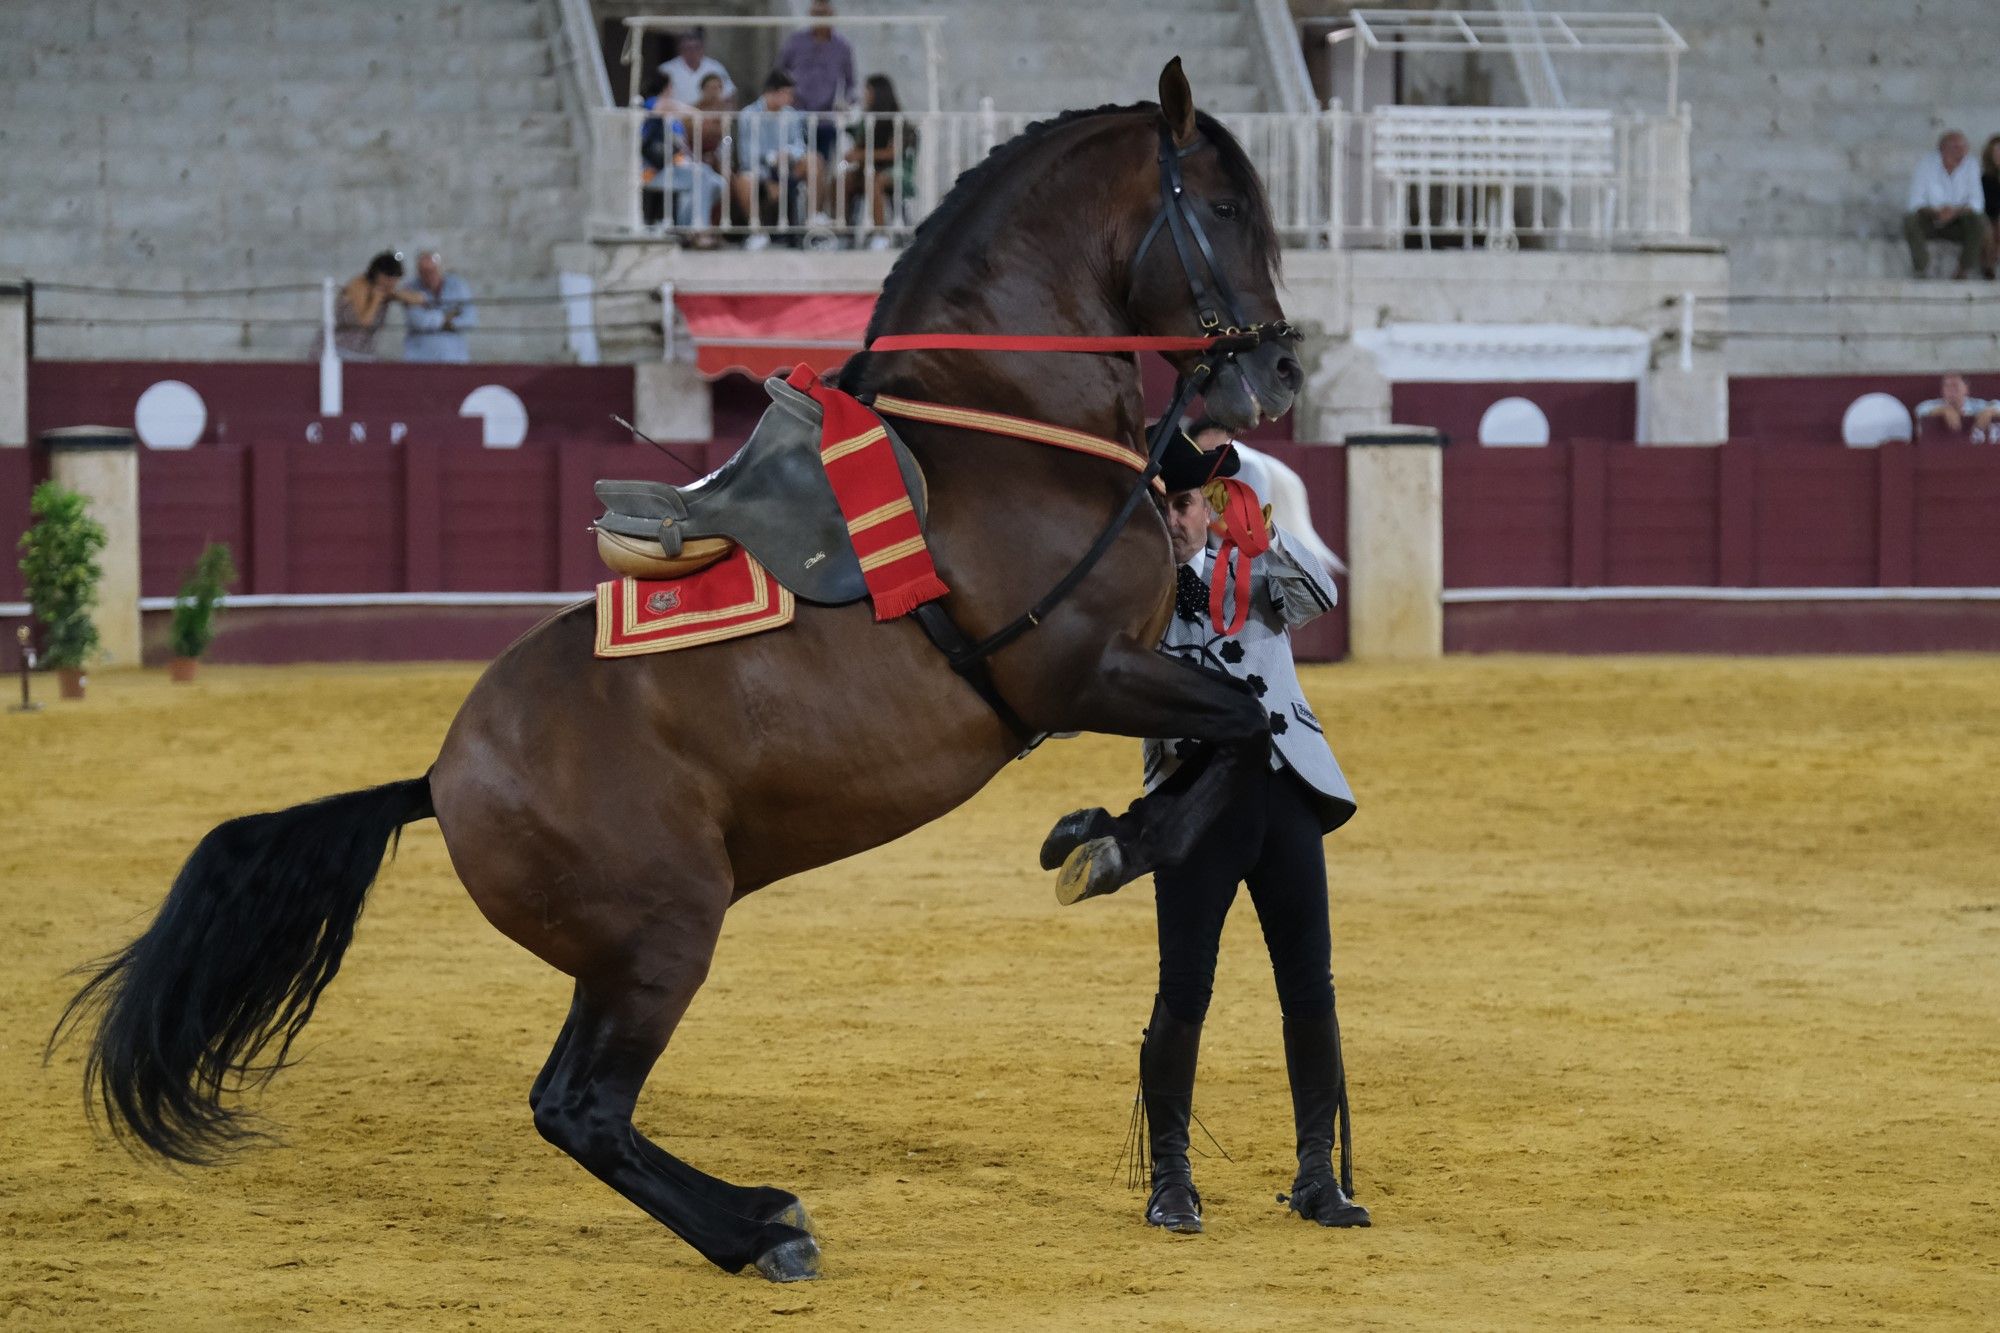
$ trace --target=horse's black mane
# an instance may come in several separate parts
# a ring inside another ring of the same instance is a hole
[[[1145,102],[1066,111],[1052,118],[1029,124],[1021,133],[993,148],[985,159],[964,171],[935,209],[918,225],[911,244],[904,250],[886,278],[865,336],[870,340],[887,331],[878,327],[885,309],[889,308],[932,250],[956,230],[958,221],[984,189],[1028,152],[1058,130],[1081,120],[1122,113],[1158,111],[1156,103]],[[1275,274],[1280,249],[1264,189],[1251,162],[1237,139],[1209,114],[1197,111],[1196,122],[1201,135],[1216,151],[1227,175],[1245,195],[1256,249]]]

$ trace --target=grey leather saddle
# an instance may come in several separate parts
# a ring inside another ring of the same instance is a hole
[[[797,597],[816,604],[839,605],[860,600],[868,594],[860,565],[819,455],[821,410],[817,402],[774,376],[764,383],[773,402],[741,449],[715,472],[683,487],[642,480],[599,480],[593,489],[607,512],[596,523],[605,531],[645,541],[657,540],[668,558],[678,555],[686,542],[715,536],[736,541]],[[891,428],[887,433],[920,523],[928,525],[924,474]]]

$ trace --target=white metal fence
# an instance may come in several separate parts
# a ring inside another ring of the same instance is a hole
[[[1263,179],[1280,236],[1293,247],[1627,248],[1689,235],[1688,117],[1540,109],[1385,107],[1357,115],[1336,104],[1310,113],[1243,113],[1219,117],[1241,141]],[[740,240],[759,246],[778,239],[815,248],[893,244],[913,230],[968,168],[1044,113],[911,112],[888,115],[718,112],[669,118],[617,107],[596,111],[589,227],[598,236],[662,235],[697,245]]]

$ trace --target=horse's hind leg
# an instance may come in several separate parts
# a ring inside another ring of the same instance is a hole
[[[537,1130],[608,1185],[680,1236],[710,1261],[732,1273],[753,1262],[767,1279],[789,1281],[818,1276],[818,1250],[799,1200],[782,1189],[739,1187],[706,1175],[669,1154],[638,1132],[630,1119],[639,1092],[706,972],[706,956],[691,966],[685,958],[653,974],[648,981],[590,979],[578,983],[569,1018],[531,1097]]]

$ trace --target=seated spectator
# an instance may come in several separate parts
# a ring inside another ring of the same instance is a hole
[[[736,88],[726,69],[720,62],[705,54],[705,33],[698,27],[679,34],[676,56],[662,63],[657,71],[668,80],[668,93],[677,102],[692,105],[699,99],[702,81],[712,73],[723,80],[725,94],[734,97]]]
[[[804,120],[793,107],[794,83],[782,70],[772,70],[759,97],[736,116],[734,195],[741,212],[755,222],[766,218],[789,230],[804,225],[823,226],[830,222],[821,205],[824,184],[819,157],[806,142]],[[769,245],[769,234],[759,231],[746,239],[746,249],[761,249]]]
[[[1926,155],[1912,174],[1903,229],[1917,278],[1927,277],[1929,263],[1928,240],[1945,238],[1958,244],[1959,259],[1954,278],[1964,279],[1984,262],[1988,228],[1977,163],[1969,159],[1969,142],[1963,133],[1952,129],[1941,136],[1936,153]]]
[[[834,12],[831,0],[811,0],[810,13],[815,22],[811,27],[795,31],[781,46],[776,67],[793,78],[795,85],[795,107],[812,116],[814,145],[822,157],[831,158],[840,128],[829,113],[847,110],[854,96],[856,84],[854,52],[847,41],[834,32],[830,20]]]
[[[1983,276],[1990,281],[1996,278],[1996,269],[2000,269],[2000,135],[1993,135],[1986,143],[1980,156],[1981,180],[1987,229],[1986,246],[1982,269]]]
[[[1915,410],[1918,439],[1954,439],[1978,443],[2000,443],[2000,402],[1970,397],[1967,382],[1962,375],[1946,374],[1941,381],[1940,397],[1920,403]]]
[[[718,171],[722,169],[723,144],[730,134],[736,103],[733,94],[726,91],[721,75],[709,74],[701,80],[701,97],[695,105],[697,115],[693,124],[693,148],[699,160]]]
[[[400,253],[386,250],[376,255],[363,273],[349,280],[337,295],[334,316],[334,350],[341,359],[371,359],[374,354],[374,341],[383,324],[392,303],[417,304],[421,298],[397,287],[404,274]],[[314,344],[314,358],[320,356],[324,346],[323,330]]]
[[[916,135],[915,127],[904,123],[899,137],[896,118],[902,110],[892,82],[886,75],[870,75],[863,89],[861,119],[849,129],[853,145],[844,153],[844,186],[850,209],[857,213],[865,206],[876,229],[887,227],[896,219],[897,205],[912,194]],[[879,231],[870,239],[870,248],[885,249],[891,243],[886,232]]]
[[[406,300],[403,356],[406,362],[466,363],[470,359],[464,331],[477,326],[477,312],[468,283],[459,275],[444,271],[440,254],[432,250],[419,256],[416,281],[403,290],[416,296],[415,302]]]
[[[643,189],[670,202],[675,227],[699,231],[694,243],[701,249],[715,244],[708,230],[716,224],[727,187],[723,175],[696,157],[689,143],[689,126],[699,123],[700,110],[669,97],[663,81],[642,104],[649,113],[641,126],[640,151],[644,166]],[[649,199],[647,218],[650,222],[666,209],[654,210]]]

